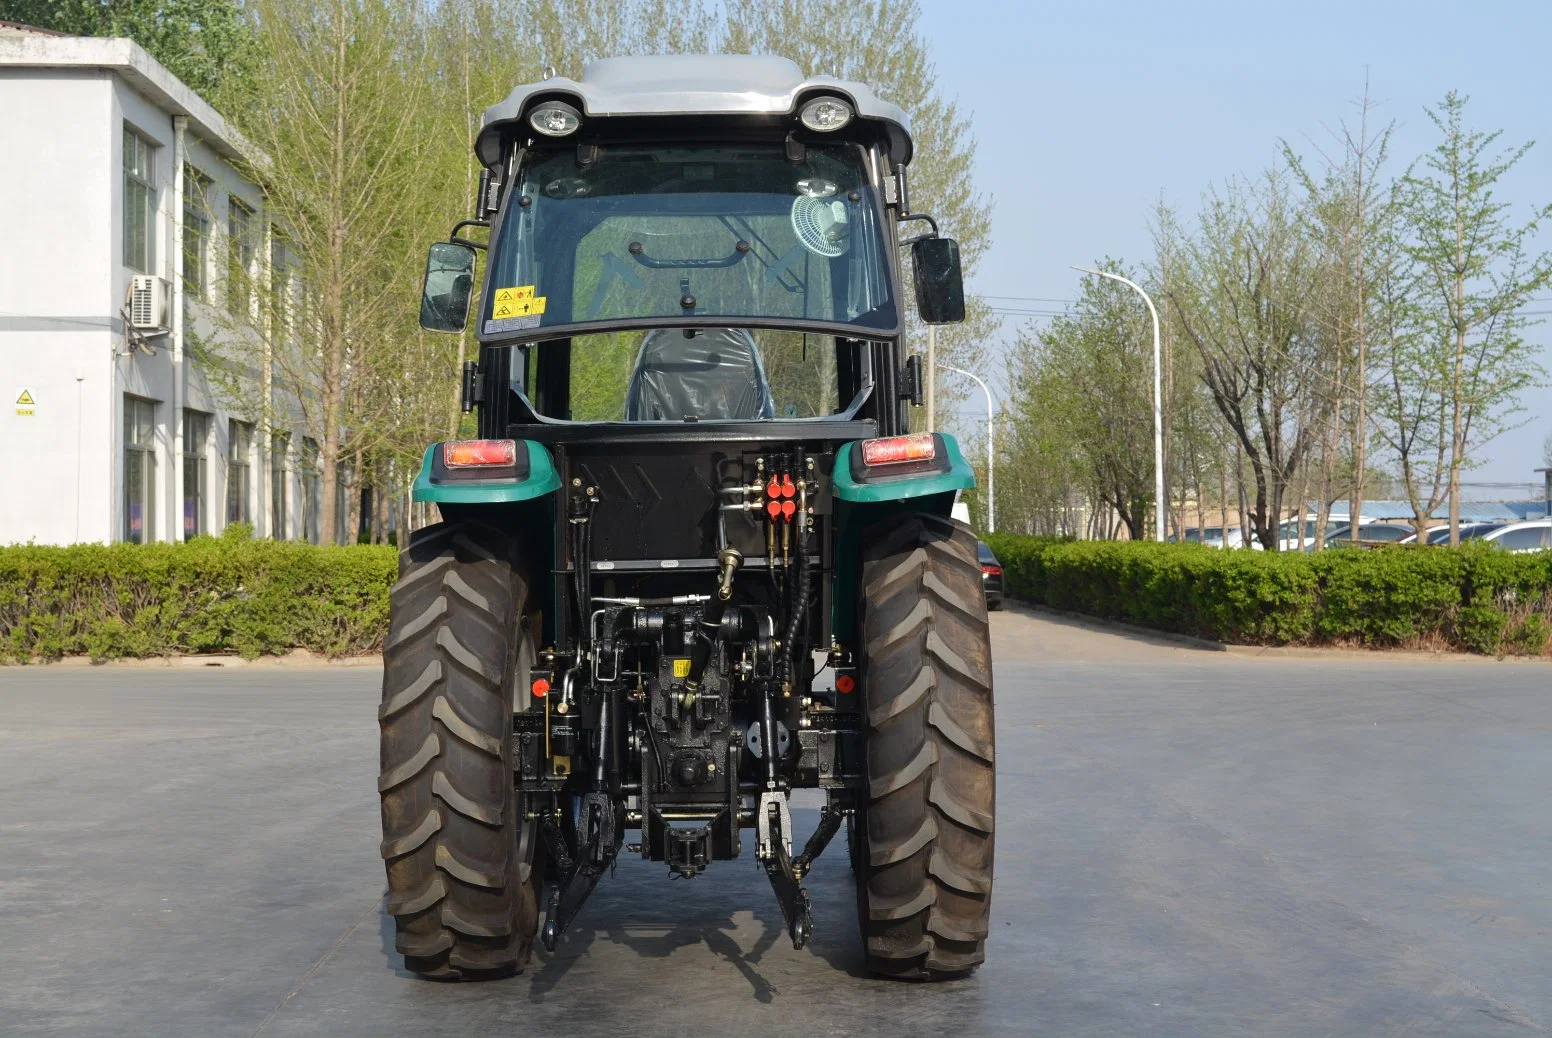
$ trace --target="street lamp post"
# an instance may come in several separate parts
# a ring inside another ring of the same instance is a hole
[[[1156,539],[1161,542],[1165,539],[1165,516],[1162,420],[1162,390],[1160,336],[1158,315],[1152,299],[1140,286],[1120,275],[1100,270],[1073,266],[1072,269],[1121,282],[1141,295],[1149,310],[1152,319],[1154,384],[1153,389],[1153,417],[1154,427]]]
[[[939,364],[938,367],[967,377],[975,381],[986,395],[988,419],[987,448],[988,475],[987,482],[987,532],[995,532],[994,436],[996,412],[996,401],[987,384],[979,377],[969,371],[945,364]]]

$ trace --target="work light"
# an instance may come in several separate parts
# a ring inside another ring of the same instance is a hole
[[[849,123],[853,116],[853,109],[845,102],[835,97],[822,97],[813,100],[804,105],[800,111],[799,118],[803,125],[809,129],[818,132],[830,132],[840,129]]]
[[[574,107],[559,101],[547,101],[535,107],[529,115],[529,122],[536,131],[549,137],[559,137],[571,134],[579,128],[581,121],[581,115]]]

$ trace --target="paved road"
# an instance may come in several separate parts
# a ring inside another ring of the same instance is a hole
[[[396,964],[378,857],[373,669],[50,668],[0,671],[0,1033],[140,1036],[597,1034],[1526,1035],[1552,1024],[1552,667],[1372,659],[1249,659],[1106,632],[1024,613],[995,616],[999,742],[998,878],[988,965],[969,979],[931,988],[862,978],[845,855],[822,858],[812,875],[817,934],[809,951],[791,950],[772,896],[752,860],[719,864],[696,882],[670,882],[662,867],[623,863],[552,956],[541,951],[526,976],[493,984],[450,986],[412,980]]]

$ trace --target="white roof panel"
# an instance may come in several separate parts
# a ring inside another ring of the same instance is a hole
[[[669,115],[786,115],[794,112],[799,97],[819,92],[849,97],[860,119],[884,122],[895,161],[909,161],[912,146],[907,115],[898,107],[877,97],[867,85],[826,76],[804,77],[797,65],[786,58],[760,55],[661,55],[601,59],[588,64],[579,80],[560,77],[516,87],[506,99],[486,110],[476,148],[482,162],[493,167],[499,160],[500,129],[520,121],[532,97],[569,95],[578,100],[586,117]]]

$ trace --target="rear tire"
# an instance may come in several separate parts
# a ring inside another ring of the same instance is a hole
[[[995,788],[994,727],[989,630],[976,539],[966,526],[941,517],[914,513],[881,522],[866,532],[859,613],[864,644],[860,672],[865,711],[867,793],[858,823],[856,853],[858,907],[868,969],[879,974],[915,980],[943,979],[968,972],[984,961],[993,874]]]
[[[514,784],[512,765],[512,715],[523,655],[532,656],[528,623],[528,585],[507,533],[478,522],[446,522],[415,532],[400,558],[400,579],[391,591],[389,632],[384,644],[380,790],[389,909],[397,928],[396,946],[409,970],[430,979],[462,979],[510,975],[526,965],[538,925],[541,873],[532,826]]]

